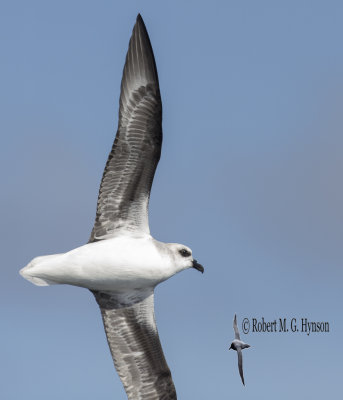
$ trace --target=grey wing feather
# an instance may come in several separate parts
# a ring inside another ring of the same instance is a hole
[[[245,385],[243,373],[243,364],[242,355],[242,351],[239,347],[237,350],[238,360],[238,366],[240,375],[243,385]]]
[[[233,326],[235,334],[235,339],[236,339],[240,340],[240,336],[237,324],[237,318],[235,313],[233,324]]]
[[[138,15],[130,41],[122,77],[118,128],[115,140],[107,161],[104,171],[99,192],[95,222],[89,242],[108,238],[114,235],[117,230],[137,231],[149,234],[148,213],[148,205],[151,187],[156,168],[160,158],[162,139],[162,108],[157,71],[154,57],[148,34],[141,16]]]
[[[160,342],[154,316],[154,302],[153,290],[145,291],[140,291],[124,296],[118,297],[118,295],[95,291],[93,293],[100,307],[108,342],[116,369],[124,386],[129,400],[177,400],[175,389],[169,368],[166,362]]]

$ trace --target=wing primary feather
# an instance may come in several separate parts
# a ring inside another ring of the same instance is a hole
[[[237,324],[237,318],[235,313],[233,324],[233,326],[235,334],[235,339],[236,339],[240,340],[240,336]]]
[[[241,379],[244,386],[245,386],[244,378],[243,373],[243,362],[242,355],[242,351],[239,347],[239,349],[237,349],[238,361],[238,366]]]
[[[129,400],[176,400],[177,396],[169,368],[166,362],[160,342],[154,316],[154,299],[153,290],[133,292],[129,294],[121,295],[96,291],[92,291],[100,308],[107,338],[114,364],[126,391]]]
[[[120,230],[149,234],[148,207],[151,187],[156,168],[160,158],[162,139],[162,106],[157,72],[155,60],[149,37],[142,18],[138,15],[130,41],[123,72],[119,105],[119,116],[117,133],[105,167],[99,191],[95,221],[89,242],[105,239],[115,235]]]

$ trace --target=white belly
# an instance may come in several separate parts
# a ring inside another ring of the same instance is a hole
[[[85,245],[66,253],[35,258],[31,263],[20,271],[24,277],[37,285],[66,284],[101,290],[124,291],[155,286],[162,281],[167,279],[174,273],[168,257],[160,252],[154,244],[152,237],[140,238],[117,237],[112,239],[97,242]]]

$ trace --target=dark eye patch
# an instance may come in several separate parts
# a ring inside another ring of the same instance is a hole
[[[178,252],[184,257],[189,257],[191,254],[188,250],[184,249],[182,249]]]

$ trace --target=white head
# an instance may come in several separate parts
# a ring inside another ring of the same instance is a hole
[[[169,254],[168,255],[172,258],[174,266],[176,266],[179,271],[190,268],[194,268],[203,273],[205,268],[195,260],[192,255],[192,250],[188,247],[184,245],[175,243],[166,243],[165,245]]]

